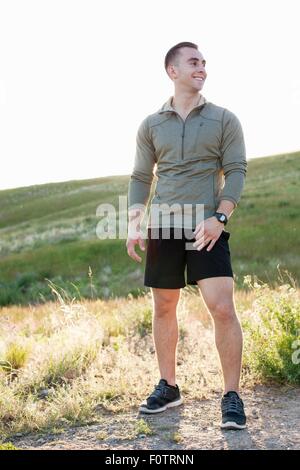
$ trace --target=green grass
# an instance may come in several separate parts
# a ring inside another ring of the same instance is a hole
[[[143,286],[143,273],[145,262],[145,253],[141,265],[128,258],[124,240],[99,240],[96,235],[96,226],[100,219],[96,214],[97,205],[105,203],[117,204],[118,196],[127,194],[129,175],[47,184],[0,191],[0,305],[37,303],[52,299],[49,279],[74,296],[88,298],[125,296],[129,294],[136,296],[149,290]],[[239,204],[226,228],[232,234],[229,241],[236,284],[237,289],[243,289],[243,279],[245,275],[257,275],[262,282],[267,282],[274,287],[278,284],[278,267],[292,275],[298,283],[300,276],[300,254],[298,236],[300,225],[300,198],[298,188],[300,173],[300,152],[254,159],[249,161],[245,187]],[[90,266],[93,274],[92,281],[88,274]],[[139,268],[140,274],[134,275]]]
[[[22,368],[26,363],[29,356],[29,348],[23,346],[22,344],[12,342],[7,344],[6,350],[0,362],[0,369],[4,370],[8,373],[16,373],[16,371]]]
[[[9,442],[7,443],[0,443],[0,451],[3,450],[20,450],[11,443]]]
[[[139,419],[136,423],[136,434],[139,435],[153,435],[154,433],[147,422],[143,419]]]

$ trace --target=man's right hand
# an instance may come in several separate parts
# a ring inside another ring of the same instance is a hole
[[[128,236],[126,244],[127,250],[128,255],[134,260],[141,263],[142,259],[135,251],[135,245],[137,245],[138,244],[141,250],[144,251],[145,251],[145,242],[141,235],[140,235],[136,238],[130,238],[130,236]]]

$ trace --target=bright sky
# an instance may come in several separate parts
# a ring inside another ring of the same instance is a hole
[[[299,19],[297,12],[299,0],[253,0],[122,0],[106,2],[99,0],[0,0],[0,152],[1,160],[0,189],[41,183],[130,173],[133,165],[137,127],[145,116],[158,110],[173,93],[173,84],[166,74],[163,64],[165,55],[169,48],[181,41],[195,42],[206,59],[208,76],[202,92],[207,99],[234,112],[240,120],[244,130],[248,158],[300,150],[299,114],[300,100]]]

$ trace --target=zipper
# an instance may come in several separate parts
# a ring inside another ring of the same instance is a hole
[[[193,112],[195,108],[193,108],[187,116],[185,120],[185,122],[182,118],[176,111],[174,111],[183,123],[183,129],[181,137],[182,137],[181,154],[181,158],[183,161],[184,157],[184,144],[185,126],[186,122],[191,113]]]
[[[181,158],[183,161],[184,157],[184,142],[185,126],[185,122],[184,120],[183,125],[182,141],[182,147]]]
[[[185,122],[182,118],[176,111],[174,111],[175,113],[183,123],[183,127],[181,137],[182,137],[181,150],[181,159],[184,159],[184,139],[185,129],[185,125],[187,118],[189,115],[187,116]]]

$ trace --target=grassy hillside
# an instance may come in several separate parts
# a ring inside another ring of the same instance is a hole
[[[64,289],[71,295],[78,297],[112,297],[149,290],[143,287],[143,276],[144,262],[140,265],[131,260],[126,253],[125,240],[99,240],[96,235],[96,227],[100,218],[96,216],[96,207],[102,203],[110,203],[118,207],[118,196],[127,194],[129,176],[116,176],[88,180],[54,183],[0,191],[0,304],[39,302],[53,297],[50,281]],[[300,272],[299,228],[300,202],[298,187],[300,172],[300,152],[280,155],[250,160],[245,187],[240,203],[226,228],[231,233],[230,244],[233,266],[237,288],[243,288],[244,275],[257,275],[259,279],[272,285],[278,284],[278,264],[282,275],[291,275],[298,283]]]

